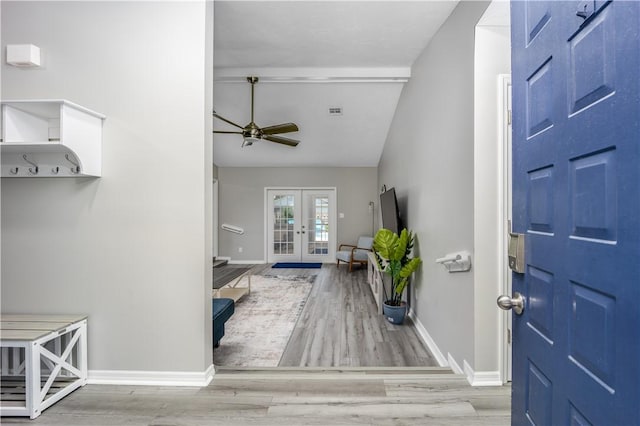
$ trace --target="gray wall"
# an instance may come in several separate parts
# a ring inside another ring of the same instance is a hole
[[[102,179],[2,179],[2,311],[6,313],[85,313],[89,315],[89,370],[204,371],[211,363],[210,289],[211,281],[211,143],[204,126],[210,120],[211,86],[204,81],[212,75],[211,39],[205,51],[205,3],[133,2],[2,2],[2,52],[7,43],[32,43],[41,47],[44,58],[44,69],[28,70],[2,65],[2,99],[65,98],[105,114]]]
[[[461,2],[413,65],[411,79],[406,85],[402,93],[379,166],[379,185],[395,186],[407,227],[415,231],[417,239],[415,254],[422,257],[423,265],[415,280],[412,306],[418,317],[445,356],[450,353],[460,365],[464,359],[473,366],[474,358],[474,272],[449,274],[443,266],[434,263],[435,259],[459,250],[473,251],[473,217],[474,183],[473,176],[474,111],[473,107],[474,55],[474,27],[487,6],[487,2]]]
[[[227,223],[243,227],[246,234],[240,235],[219,231],[219,257],[228,256],[234,261],[257,261],[266,260],[264,236],[264,187],[337,187],[337,211],[345,214],[343,219],[338,218],[337,243],[355,243],[359,235],[371,235],[372,217],[375,216],[377,230],[377,215],[372,215],[368,210],[369,201],[374,201],[377,210],[378,204],[377,168],[255,168],[219,167],[219,225]],[[243,247],[243,253],[238,253],[238,247]]]

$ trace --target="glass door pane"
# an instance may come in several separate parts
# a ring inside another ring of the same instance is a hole
[[[335,262],[335,215],[335,190],[325,189],[302,189],[303,209],[302,261],[315,262]]]
[[[294,213],[295,205],[295,199],[294,195],[275,195],[273,198],[273,253],[279,255],[290,255],[294,253],[294,235],[295,217]]]
[[[301,194],[300,190],[268,190],[267,193],[267,258],[267,262],[281,262],[300,261],[301,253],[300,236],[301,198]]]
[[[308,214],[306,222],[306,230],[307,236],[306,249],[306,253],[310,255],[324,255],[328,254],[328,250],[329,204],[329,198],[325,195],[311,195],[307,197],[307,210]]]

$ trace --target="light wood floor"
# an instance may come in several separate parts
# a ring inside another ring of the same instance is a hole
[[[376,369],[370,368],[338,370],[277,368],[260,370],[222,369],[217,372],[212,383],[206,388],[181,388],[130,386],[87,385],[63,399],[32,421],[27,418],[2,418],[2,424],[18,424],[83,426],[98,425],[145,425],[164,426],[251,425],[255,426],[284,425],[480,425],[510,425],[510,387],[490,387],[472,388],[462,376],[456,375],[445,369]]]
[[[349,273],[346,264],[337,269],[335,265],[325,264],[316,279],[309,297],[280,362],[279,366],[308,366],[331,367],[368,366],[378,367],[437,366],[437,362],[422,342],[409,319],[404,325],[394,325],[385,320],[378,312],[370,289],[367,283],[366,269],[362,268]]]
[[[466,426],[485,425],[498,426],[510,424],[510,386],[472,388],[463,376],[454,374],[448,368],[430,367],[429,355],[412,333],[413,327],[389,325],[364,301],[372,296],[365,287],[365,273],[361,270],[351,274],[328,265],[321,270],[304,311],[283,360],[295,365],[314,365],[326,362],[348,365],[352,367],[278,367],[269,369],[233,368],[217,367],[212,383],[204,388],[178,387],[88,385],[76,391],[48,409],[37,419],[3,417],[0,423],[7,424],[86,426],[98,425],[165,426],[249,425],[253,426],[314,425],[320,426],[343,425],[462,425]],[[413,365],[417,363],[421,367],[353,367],[359,364],[372,364]],[[396,352],[385,342],[404,342],[403,350]],[[261,264],[254,272],[271,273]],[[292,270],[280,270],[278,274],[300,272]]]
[[[348,367],[371,366],[376,367],[437,366],[436,360],[419,338],[409,318],[403,325],[394,325],[385,320],[378,312],[370,289],[367,283],[366,268],[359,268],[350,273],[347,266],[343,265],[339,268],[332,264],[325,264],[320,270],[308,269],[271,269],[270,265],[254,265],[251,272],[255,275],[301,275],[318,274],[311,292],[278,366],[289,367]],[[226,265],[225,268],[233,268],[237,265]]]

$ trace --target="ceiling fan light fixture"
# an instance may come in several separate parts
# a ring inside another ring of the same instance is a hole
[[[220,130],[213,130],[213,133],[240,134],[243,138],[242,147],[249,146],[260,140],[265,140],[293,147],[297,146],[299,141],[278,135],[282,133],[296,132],[299,130],[297,125],[293,123],[283,123],[262,128],[256,125],[254,121],[254,86],[258,81],[258,77],[247,77],[247,81],[251,84],[251,122],[245,126],[242,126],[217,114],[215,110],[213,112],[213,117],[221,120],[239,129],[234,131]]]
[[[242,147],[254,145],[252,144],[260,140],[260,138],[252,137],[245,137],[243,140]]]

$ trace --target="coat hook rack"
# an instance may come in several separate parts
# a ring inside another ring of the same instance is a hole
[[[27,154],[23,154],[22,156],[25,162],[26,162],[32,166],[34,167],[32,168],[28,168],[29,173],[30,173],[33,175],[37,175],[39,171],[37,164],[31,161],[27,158]]]
[[[65,154],[65,159],[74,166],[70,168],[71,173],[76,174],[78,174],[80,171],[80,164],[72,160],[69,156],[69,154]]]
[[[2,166],[0,173],[1,177],[12,178],[76,178],[80,177],[97,178],[102,176],[102,146],[104,115],[64,99],[15,99],[17,100],[0,100],[2,128],[0,134],[0,162]]]

